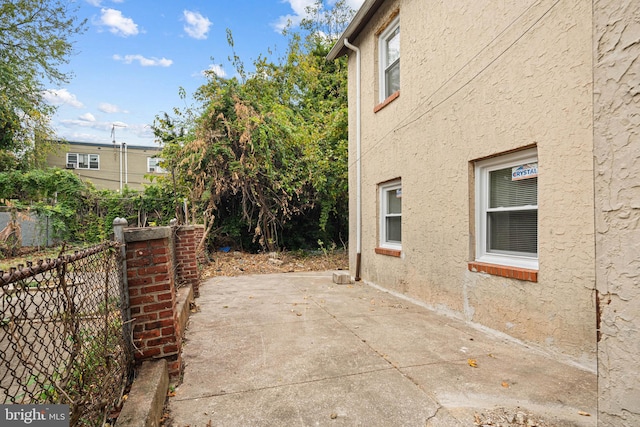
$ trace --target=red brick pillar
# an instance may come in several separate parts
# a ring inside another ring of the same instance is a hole
[[[204,225],[187,225],[176,227],[175,240],[176,279],[181,286],[186,286],[191,285],[194,297],[199,297],[200,270],[199,271],[197,248],[204,234]]]
[[[181,340],[178,334],[178,314],[176,308],[176,296],[172,247],[171,242],[172,227],[125,229],[127,277],[131,315],[133,322],[133,340],[135,347],[134,351],[136,360],[144,360],[162,358],[167,359],[170,376],[180,375],[181,366]]]

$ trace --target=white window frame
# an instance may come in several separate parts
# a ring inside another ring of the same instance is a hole
[[[147,157],[147,172],[150,173],[166,173],[166,170],[159,165],[159,164],[163,159],[156,157]],[[153,160],[154,161],[155,161],[153,167],[151,164]],[[151,170],[152,166],[155,170]]]
[[[387,94],[387,78],[386,74],[387,70],[396,64],[399,66],[401,55],[399,55],[398,59],[391,64],[387,64],[388,41],[390,37],[396,30],[400,31],[399,17],[398,15],[380,35],[378,40],[379,44],[379,101],[382,102],[395,92]],[[400,33],[398,33],[398,37],[400,37]]]
[[[75,169],[90,170],[100,170],[100,154],[78,153],[66,153],[66,165],[73,164]],[[80,156],[86,156],[86,167],[82,166],[81,167]],[[70,160],[70,156],[75,156],[75,160],[73,161]],[[95,168],[90,166],[93,163],[97,164]]]
[[[381,184],[379,186],[379,195],[380,205],[379,220],[380,218],[379,227],[379,247],[397,250],[402,250],[402,236],[400,237],[400,241],[391,241],[387,240],[387,230],[386,219],[390,217],[398,217],[402,218],[402,210],[399,214],[393,213],[388,213],[388,193],[391,191],[399,192],[401,199],[402,189],[401,181],[397,180],[392,182]]]
[[[489,173],[493,171],[529,163],[537,163],[537,150],[533,148],[477,162],[475,166],[475,215],[476,237],[476,261],[478,262],[536,270],[538,269],[538,255],[533,256],[492,253],[487,248],[487,214],[489,210]],[[538,204],[534,205],[522,206],[517,209],[538,209]],[[495,208],[490,211],[497,211]]]

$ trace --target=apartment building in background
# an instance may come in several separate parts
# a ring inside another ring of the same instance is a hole
[[[158,156],[161,151],[159,147],[122,144],[111,144],[67,141],[61,143],[61,148],[50,154],[47,160],[47,165],[71,170],[83,180],[90,181],[99,189],[120,190],[126,186],[135,190],[142,190],[144,184],[149,184],[152,176],[167,173],[159,164],[161,160]]]

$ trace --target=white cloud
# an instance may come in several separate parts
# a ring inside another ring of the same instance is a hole
[[[204,70],[201,74],[206,77],[207,75],[212,73],[219,77],[226,77],[226,73],[222,66],[221,65],[211,64],[208,69]]]
[[[116,54],[112,56],[115,61],[120,61],[126,64],[130,64],[135,61],[138,61],[140,65],[144,67],[153,66],[169,67],[173,64],[172,60],[164,58],[159,59],[154,57],[148,58],[138,54],[134,55],[129,55],[121,56]]]
[[[356,11],[361,7],[364,2],[364,0],[346,0],[346,3],[348,6]],[[333,1],[329,1],[329,5],[333,6],[336,2],[336,0],[331,0]]]
[[[79,117],[80,120],[82,120],[90,122],[95,122],[96,120],[95,116],[92,114],[88,112]]]
[[[283,0],[283,3],[288,3],[293,11],[293,14],[289,14],[282,16],[280,16],[276,22],[272,23],[272,25],[276,31],[280,32],[286,28],[290,24],[294,27],[298,26],[304,18],[308,17],[307,8],[314,6],[316,0]],[[356,11],[361,7],[365,0],[347,0],[347,5]],[[330,0],[328,3],[330,7],[334,6],[336,2],[335,0]]]
[[[130,18],[124,17],[121,11],[113,9],[108,9],[102,8],[101,13],[100,24],[109,27],[109,31],[114,34],[126,37],[139,34],[138,25]]]
[[[123,110],[119,107],[116,105],[104,102],[99,104],[98,108],[101,112],[109,114],[118,113],[127,113],[127,111]]]
[[[94,121],[83,119],[82,117],[77,119],[70,119],[60,120],[60,124],[68,128],[75,128],[75,127],[96,129],[102,131],[110,131],[112,123],[108,122]]]
[[[316,2],[313,0],[285,0],[284,2],[289,4],[295,14],[289,14],[282,16],[280,16],[276,22],[272,24],[272,25],[276,31],[280,32],[286,28],[290,24],[295,27],[299,25],[303,18],[307,16],[306,9],[314,4]]]
[[[43,92],[43,96],[46,102],[53,106],[69,105],[76,108],[81,108],[85,106],[77,99],[75,95],[70,93],[67,89],[61,89],[57,90],[53,89],[48,89]]]
[[[102,0],[86,0],[87,3],[91,5],[96,7],[100,7],[102,2]]]
[[[184,27],[185,32],[191,37],[193,38],[202,40],[207,38],[207,34],[212,24],[210,20],[202,15],[198,12],[184,10],[183,13],[186,23]]]

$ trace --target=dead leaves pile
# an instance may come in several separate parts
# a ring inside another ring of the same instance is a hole
[[[562,421],[551,419],[545,419],[521,408],[510,409],[504,408],[496,408],[489,411],[485,411],[481,413],[475,413],[474,425],[482,427],[514,427],[518,426],[535,427],[572,427],[576,424],[566,421]],[[591,416],[588,413],[580,411],[579,414],[585,416]]]
[[[348,270],[348,254],[344,251],[334,251],[326,254],[322,253],[309,255],[295,252],[287,252],[252,254],[241,252],[230,252],[226,253],[220,252],[211,255],[211,262],[203,268],[202,275],[203,279],[219,276],[234,276],[256,274],[335,270]]]
[[[507,409],[509,408],[495,408],[495,409],[475,414],[474,425],[482,427],[514,427],[518,426],[535,427],[573,427],[576,425],[569,421],[564,421],[553,419],[547,419],[531,413],[523,408]],[[578,414],[587,417],[592,416],[588,412],[579,411]]]

